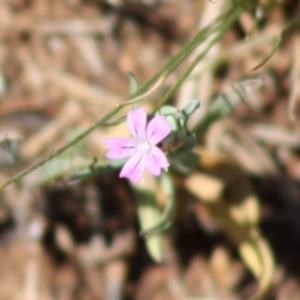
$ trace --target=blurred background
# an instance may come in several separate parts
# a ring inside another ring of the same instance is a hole
[[[201,156],[194,170],[171,170],[175,184],[178,206],[174,224],[161,236],[163,260],[155,263],[143,236],[138,235],[141,229],[136,214],[137,197],[132,186],[125,180],[118,179],[118,171],[89,176],[81,180],[72,180],[79,165],[87,160],[91,166],[95,157],[102,161],[105,151],[102,142],[106,137],[127,135],[126,124],[98,129],[65,153],[19,181],[6,187],[0,194],[0,299],[50,300],[129,299],[204,299],[208,300],[245,299],[254,295],[255,299],[295,300],[300,298],[300,220],[300,140],[299,129],[300,81],[300,44],[299,25],[285,32],[281,45],[267,63],[252,71],[272,50],[275,42],[287,24],[300,16],[300,1],[282,1],[262,0],[253,2],[250,9],[242,12],[232,26],[214,45],[188,78],[172,96],[169,102],[181,109],[190,99],[199,99],[201,107],[190,119],[189,126],[199,137],[194,152]],[[172,0],[0,0],[0,182],[4,181],[72,139],[130,95],[127,71],[132,71],[141,84],[149,79],[201,29],[232,4],[238,6],[240,1]],[[192,54],[151,97],[153,101],[145,104],[151,112],[159,100],[174,83],[193,59]],[[224,99],[219,117],[204,127],[201,122],[207,114],[210,102]],[[167,201],[158,194],[157,198],[162,211]],[[223,114],[224,109],[229,101],[231,110]]]

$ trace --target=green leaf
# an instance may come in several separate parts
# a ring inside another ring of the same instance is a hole
[[[139,86],[138,82],[134,74],[130,71],[128,71],[127,74],[129,78],[130,90],[130,95],[132,95],[138,90]]]
[[[184,110],[181,110],[189,116],[193,113],[196,112],[194,111],[200,107],[200,102],[196,99],[192,99],[194,100],[190,100],[183,109]]]
[[[166,106],[162,106],[156,113],[156,115],[166,115],[164,116],[172,115],[176,115],[179,111],[176,107],[167,105]]]
[[[156,182],[152,175],[148,173],[144,173],[141,181],[137,184],[132,186],[134,190],[136,197],[137,209],[138,217],[141,228],[142,233],[147,231],[147,229],[151,228],[156,225],[159,221],[161,212],[157,202],[157,187]],[[162,235],[157,233],[150,235],[143,235],[148,252],[154,261],[159,262],[163,261]]]
[[[170,173],[163,172],[159,179],[159,181],[161,186],[168,201],[168,203],[164,211],[160,217],[157,223],[153,225],[140,233],[143,235],[153,235],[153,234],[162,232],[168,229],[173,223],[175,217],[177,204],[176,200],[175,189],[173,181],[173,179]]]

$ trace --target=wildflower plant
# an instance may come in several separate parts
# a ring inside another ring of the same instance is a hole
[[[166,155],[157,145],[171,133],[172,129],[171,124],[167,121],[165,116],[161,115],[156,115],[147,125],[147,111],[143,108],[139,108],[137,109],[132,109],[127,116],[127,122],[132,138],[110,138],[105,140],[105,144],[109,149],[105,156],[109,159],[120,159],[129,158],[122,168],[120,176],[130,179],[134,183],[138,183],[140,180],[146,168],[155,176],[160,176],[162,169],[166,170],[170,165],[166,156]]]
[[[122,138],[116,137],[105,140],[104,143],[108,148],[106,158],[114,160],[118,160],[127,159],[120,172],[120,177],[128,178],[135,184],[141,180],[143,174],[146,169],[154,176],[159,176],[163,170],[167,171],[170,164],[167,157],[168,153],[175,157],[177,152],[184,152],[191,150],[196,140],[195,135],[187,130],[187,123],[189,115],[193,113],[199,106],[198,100],[193,100],[181,111],[172,106],[164,106],[157,111],[147,124],[147,111],[143,108],[133,108],[128,114],[126,120],[132,138]]]
[[[186,70],[169,90],[162,99],[159,106],[163,106],[170,98],[180,85],[188,76],[193,70],[201,59],[205,57],[209,50],[221,39],[223,35],[234,23],[242,12],[243,11],[240,7],[232,5],[228,5],[228,8],[205,27],[198,32],[193,39],[189,42],[175,55],[153,76],[146,82],[140,86],[134,85],[134,90],[131,91],[131,95],[111,111],[104,116],[100,118],[97,122],[77,136],[69,142],[61,147],[51,152],[52,153],[40,161],[8,179],[0,185],[0,190],[12,183],[18,180],[45,164],[49,161],[58,156],[63,154],[66,150],[72,147],[92,132],[102,126],[114,125],[114,123],[109,123],[112,117],[122,110],[123,106],[133,105],[147,99],[153,92],[157,90],[174,70],[188,58],[201,43],[203,43],[209,36],[214,35],[214,37],[189,65],[187,66]],[[113,164],[93,166],[93,170],[100,172],[111,170],[118,168],[120,165],[113,163]],[[80,166],[80,170],[84,167]]]
[[[141,225],[141,232],[144,237],[149,252],[156,261],[162,260],[161,239],[161,233],[173,223],[176,209],[176,194],[173,182],[173,169],[182,170],[182,167],[197,166],[198,158],[192,150],[196,142],[205,132],[213,122],[231,113],[231,107],[237,104],[232,102],[230,97],[221,96],[212,101],[204,118],[197,123],[195,130],[197,137],[187,126],[189,117],[199,106],[199,100],[192,100],[182,109],[169,105],[165,105],[172,95],[188,77],[200,61],[205,57],[208,52],[222,37],[227,30],[231,28],[245,9],[253,10],[256,5],[257,1],[244,1],[232,0],[224,11],[209,24],[201,30],[149,80],[139,87],[133,75],[130,75],[131,87],[130,96],[90,127],[37,163],[12,177],[0,184],[0,190],[6,186],[20,179],[60,155],[83,139],[92,132],[104,126],[113,126],[118,123],[126,121],[131,138],[111,137],[104,141],[107,161],[103,162],[99,159],[85,161],[79,165],[74,165],[73,170],[77,174],[71,179],[79,179],[99,173],[120,169],[119,177],[129,179],[137,197],[137,209]],[[141,102],[148,99],[183,62],[202,44],[206,44],[187,66],[177,80],[162,97],[158,105],[148,116],[146,110],[141,106]],[[299,17],[283,29],[282,33],[277,41],[273,50],[255,69],[265,63],[279,46],[285,32],[300,23]],[[157,189],[162,189],[168,201],[162,214],[156,196]],[[126,117],[114,122],[109,121],[126,106],[132,106]],[[223,222],[225,223],[230,221],[229,217]],[[218,66],[217,61],[212,67]],[[151,188],[148,187],[151,181]]]

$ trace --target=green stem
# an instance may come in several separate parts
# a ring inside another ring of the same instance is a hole
[[[133,104],[143,100],[155,91],[157,87],[159,87],[176,68],[196,49],[202,41],[206,39],[210,35],[215,32],[219,30],[219,22],[230,17],[234,10],[230,9],[222,14],[218,16],[199,32],[192,40],[192,41],[182,48],[180,52],[173,57],[155,76],[151,79],[151,83],[149,82],[148,86],[157,80],[157,81],[151,89],[144,94],[130,99],[119,105],[121,106],[125,106]]]
[[[277,50],[281,44],[284,36],[287,32],[297,26],[299,26],[300,21],[300,17],[297,17],[294,19],[289,23],[286,26],[281,32],[274,44],[273,48],[269,54],[257,65],[250,70],[253,71],[254,71],[263,66],[274,54]]]
[[[169,100],[169,99],[180,86],[187,78],[194,69],[198,64],[200,60],[204,57],[214,44],[219,41],[222,36],[228,29],[236,20],[240,13],[239,9],[233,13],[231,15],[223,24],[221,29],[220,29],[216,35],[207,46],[193,61],[187,69],[181,76],[177,81],[169,90],[162,100],[161,99],[160,106],[161,106]]]
[[[144,91],[151,85],[155,82],[163,75],[166,77],[180,65],[199,45],[203,41],[211,34],[219,29],[219,23],[223,20],[228,18],[234,11],[231,7],[230,9],[223,13],[218,16],[213,20],[205,27],[193,38],[191,42],[186,45],[173,57],[166,63],[164,67],[160,70],[142,86],[139,89],[129,100],[134,100],[134,96],[142,94],[140,90]]]
[[[55,157],[62,154],[65,151],[85,137],[90,133],[99,127],[102,123],[107,121],[108,120],[122,108],[117,107],[103,117],[90,127],[77,136],[68,143],[54,151],[49,155],[35,164],[35,165],[31,166],[15,175],[4,182],[0,185],[0,190],[12,183],[20,179],[26,175],[30,173],[46,163]]]
[[[210,35],[215,32],[219,30],[219,22],[221,22],[226,19],[230,17],[230,16],[233,12],[232,8],[229,9],[229,10],[218,16],[199,32],[192,40],[192,41],[182,48],[182,50],[169,61],[170,62],[166,64],[166,70],[163,71],[167,71],[170,73],[176,69],[199,45],[200,43],[206,39]]]

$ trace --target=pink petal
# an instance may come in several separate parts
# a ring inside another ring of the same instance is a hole
[[[127,117],[127,122],[131,135],[136,138],[137,137],[144,139],[146,138],[146,128],[147,118],[147,114],[146,110],[142,108],[137,108],[139,109],[134,109],[128,112]]]
[[[136,143],[134,140],[127,138],[121,138],[117,137],[115,138],[109,138],[103,141],[103,142],[108,148],[112,149],[116,149],[131,148],[136,147]]]
[[[147,161],[147,166],[150,172],[155,176],[159,176],[161,173],[161,169],[167,169],[169,166],[170,165],[165,154],[158,148],[157,147],[153,147],[149,153],[147,155],[148,160]]]
[[[146,131],[147,139],[151,144],[151,145],[155,145],[165,138],[172,130],[172,125],[168,123],[165,117],[166,116],[158,115],[153,118],[149,123],[147,127],[147,133]]]
[[[120,159],[129,157],[135,153],[136,151],[136,142],[130,139],[124,138],[111,138],[107,139],[103,142],[109,149],[106,154],[106,158],[113,159]]]
[[[146,155],[142,152],[137,152],[125,163],[121,171],[119,176],[120,178],[124,177],[130,179],[134,184],[138,183],[141,179],[144,171],[145,169],[146,159]]]

